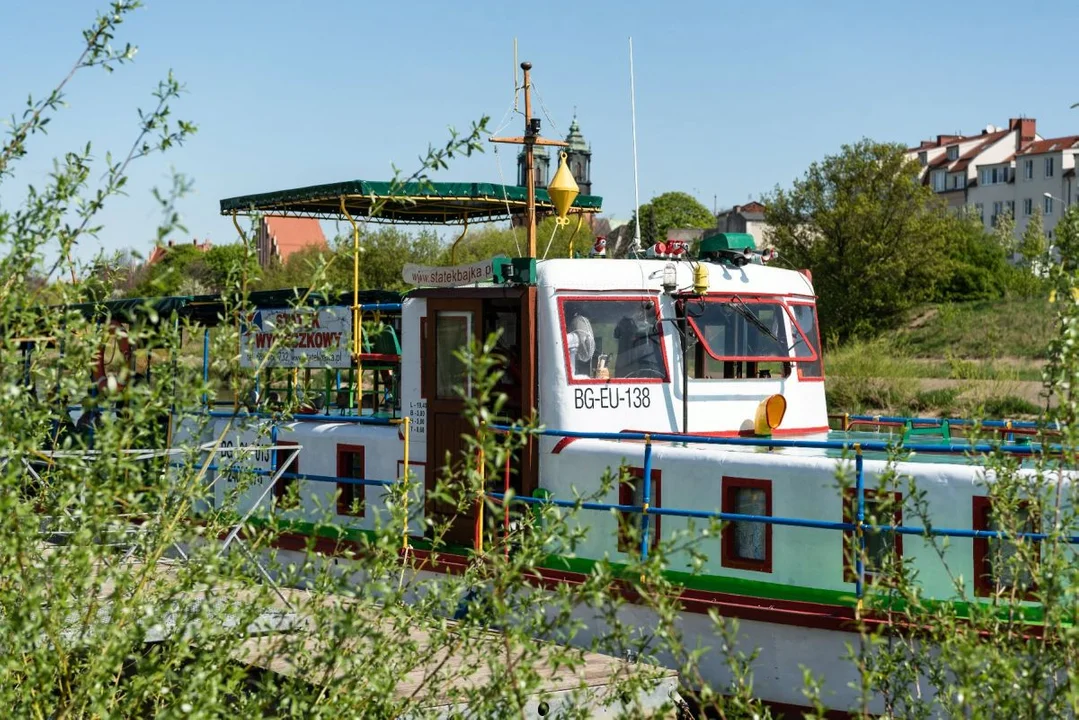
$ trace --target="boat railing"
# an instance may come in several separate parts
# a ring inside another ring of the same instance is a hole
[[[947,444],[898,444],[879,441],[777,439],[773,438],[730,438],[672,433],[614,432],[593,432],[545,429],[525,429],[514,426],[491,426],[492,430],[505,433],[524,432],[538,436],[565,438],[624,441],[643,443],[642,494],[643,502],[639,505],[616,504],[555,498],[546,493],[544,497],[511,496],[507,485],[504,493],[488,493],[488,497],[504,503],[508,496],[510,501],[533,505],[547,505],[608,513],[612,511],[641,515],[639,555],[642,560],[647,560],[651,544],[649,515],[812,528],[853,533],[858,551],[854,561],[856,598],[860,602],[864,595],[866,576],[866,536],[870,533],[888,532],[903,535],[981,539],[1042,541],[1052,537],[1046,533],[1031,532],[1009,533],[1005,531],[911,526],[900,524],[873,524],[866,521],[864,453],[868,451],[893,452],[897,450],[954,454],[1001,452],[1028,457],[1044,451],[1039,444],[1014,445],[968,442]],[[650,505],[654,446],[656,442],[737,447],[825,449],[852,453],[855,471],[855,511],[852,523],[805,518],[659,507]],[[1070,544],[1079,544],[1079,535],[1066,535],[1061,540]],[[1045,446],[1044,452],[1059,453],[1059,446]],[[507,511],[505,533],[509,532]]]

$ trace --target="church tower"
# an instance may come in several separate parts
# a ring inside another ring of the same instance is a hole
[[[568,166],[580,189],[581,195],[591,195],[591,180],[590,175],[591,153],[590,146],[585,140],[581,133],[575,114],[565,140],[570,145],[566,149]]]
[[[549,178],[550,156],[546,148],[542,146],[534,146],[533,153],[533,157],[535,181],[535,188],[547,188]],[[517,157],[518,170],[517,175],[517,185],[523,187],[527,184],[525,164],[526,166],[526,161],[525,152],[522,150]]]

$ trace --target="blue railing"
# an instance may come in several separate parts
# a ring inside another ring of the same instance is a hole
[[[903,535],[1009,540],[1022,539],[1036,541],[1049,539],[1051,534],[1035,532],[1008,533],[1004,531],[870,524],[865,520],[865,484],[864,451],[891,452],[897,450],[954,454],[1001,452],[1023,456],[1046,452],[1060,452],[1060,446],[1034,444],[1013,446],[984,443],[918,444],[900,445],[879,441],[773,439],[769,438],[728,438],[672,433],[616,432],[592,432],[544,429],[527,430],[513,426],[493,425],[488,428],[497,432],[526,432],[531,435],[566,438],[643,442],[642,504],[633,505],[534,497],[512,496],[511,502],[607,512],[614,511],[641,515],[640,557],[647,560],[651,541],[650,515],[821,529],[854,533],[859,548],[855,562],[855,594],[859,600],[864,594],[866,568],[864,564],[867,532],[888,532]],[[744,447],[827,449],[853,452],[855,469],[855,522],[843,522],[779,516],[655,507],[650,505],[652,484],[653,450],[655,442]],[[279,477],[316,482],[384,486],[401,484],[401,479],[387,480],[344,477],[285,472]],[[397,422],[379,418],[308,415],[297,418],[374,425],[391,425]],[[265,418],[262,414],[211,412],[209,416]],[[270,477],[275,471],[246,469],[237,471]],[[504,503],[508,497],[505,493],[490,492],[487,497]],[[1059,539],[1070,544],[1079,544],[1079,535],[1068,535]],[[275,421],[271,429],[271,444],[277,446],[278,429]],[[276,450],[271,451],[271,467],[276,467]],[[209,469],[219,471],[219,465],[210,465]]]
[[[985,443],[917,444],[898,445],[880,441],[816,440],[785,440],[766,438],[728,438],[672,433],[616,432],[591,432],[543,429],[525,430],[520,427],[497,425],[490,428],[500,432],[524,432],[539,436],[585,439],[643,441],[644,462],[642,484],[643,500],[641,505],[626,505],[514,496],[511,502],[517,502],[610,512],[615,511],[641,514],[640,558],[647,559],[650,545],[648,515],[694,518],[730,522],[756,522],[765,524],[855,532],[858,548],[855,564],[855,593],[859,600],[864,596],[866,533],[884,531],[904,535],[990,539],[1023,539],[1037,541],[1049,539],[1050,534],[1033,532],[1009,533],[1002,531],[955,528],[931,528],[902,525],[876,525],[865,522],[865,490],[864,451],[891,452],[897,450],[954,454],[1001,452],[1023,456],[1046,452],[1060,452],[1060,446],[1035,444],[1011,446]],[[776,516],[650,507],[652,463],[652,449],[655,442],[687,443],[739,447],[828,449],[854,452],[856,505],[854,522],[840,522]],[[1068,544],[1079,544],[1079,534],[1062,537]],[[488,493],[489,497],[505,502],[505,493]]]

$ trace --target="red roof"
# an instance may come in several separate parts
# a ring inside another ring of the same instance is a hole
[[[981,141],[969,149],[955,160],[948,160],[947,153],[929,163],[927,167],[931,169],[938,169],[951,163],[956,164],[948,169],[949,173],[965,170],[976,157],[990,145],[1011,134],[1010,130],[1003,130],[971,138],[967,138],[963,141],[977,139]]]
[[[275,216],[266,216],[263,220],[265,224],[266,236],[276,241],[276,250],[281,260],[285,261],[292,253],[310,246],[329,248],[319,220],[312,218],[306,218]]]
[[[1045,139],[1029,143],[1026,147],[1020,150],[1018,154],[1023,155],[1039,154],[1057,151],[1072,148],[1079,142],[1079,135],[1074,135],[1055,138]]]

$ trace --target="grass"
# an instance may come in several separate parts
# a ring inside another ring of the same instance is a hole
[[[939,358],[949,355],[966,359],[985,359],[1014,358],[1044,360],[1048,344],[1056,332],[1052,308],[1046,299],[1013,299],[1009,300],[944,304],[926,307],[917,312],[909,325],[896,334],[894,342],[904,345],[910,357]]]
[[[928,306],[917,310],[906,327],[875,340],[855,341],[826,351],[827,397],[830,412],[934,416],[1035,417],[1043,410],[1038,397],[1047,348],[1054,333],[1052,307],[1044,300],[1010,300]]]

